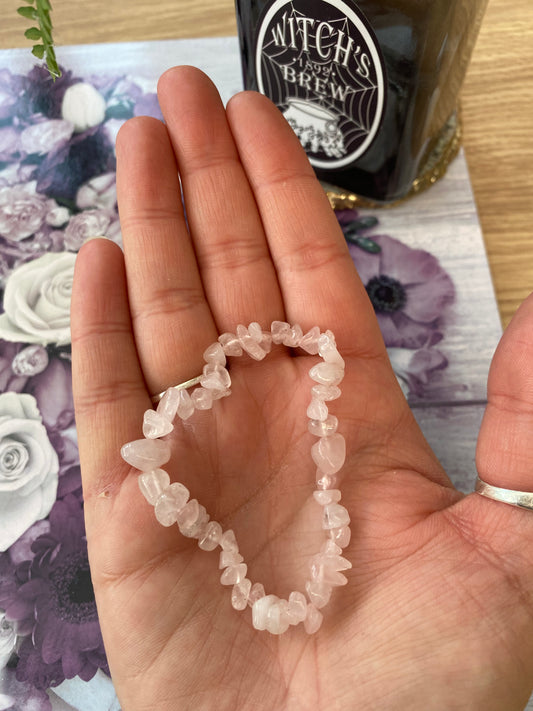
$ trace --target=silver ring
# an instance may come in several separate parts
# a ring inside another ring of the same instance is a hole
[[[490,485],[477,477],[475,491],[479,494],[493,500],[526,509],[533,510],[533,492],[526,492],[502,488]]]
[[[171,389],[178,390],[188,389],[189,388],[199,384],[201,379],[202,375],[199,375],[189,380],[174,386],[169,387],[164,391],[152,397],[151,399],[154,404],[158,404],[167,391]]]

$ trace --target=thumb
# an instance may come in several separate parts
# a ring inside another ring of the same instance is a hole
[[[533,449],[531,445],[533,438],[533,293],[521,306],[503,335],[492,362],[488,383],[488,403],[481,427],[476,456],[479,475],[484,481],[495,486],[533,492]]]

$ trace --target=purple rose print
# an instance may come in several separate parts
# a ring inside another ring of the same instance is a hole
[[[35,396],[44,424],[49,432],[59,430],[65,430],[74,424],[74,417],[70,359],[63,357],[53,357],[45,369],[30,380],[25,390]]]
[[[145,94],[138,99],[134,107],[134,116],[141,116],[148,115],[159,119],[163,122],[163,115],[160,108],[157,96],[157,94],[154,93],[150,94]]]
[[[52,704],[46,692],[26,682],[19,682],[16,678],[16,673],[15,669],[7,668],[0,672],[0,700],[2,704],[0,707],[1,711],[53,711]]]
[[[36,191],[36,182],[30,182],[23,185],[0,187],[0,235],[9,242],[18,242],[31,236],[46,224],[46,220],[51,210],[57,208],[57,204]]]
[[[40,66],[25,75],[16,75],[5,69],[0,71],[0,287],[4,285],[12,271],[30,261],[54,252],[77,251],[85,239],[102,234],[120,243],[121,237],[116,200],[116,187],[114,141],[120,125],[131,116],[146,114],[163,118],[155,94],[144,90],[141,84],[123,76],[97,77],[82,79],[67,71],[53,83]]]
[[[15,100],[11,112],[11,116],[19,120],[26,125],[32,124],[45,117],[49,119],[62,119],[61,108],[64,95],[69,86],[77,82],[70,71],[64,71],[61,77],[53,81],[44,68],[36,65],[26,76],[2,76],[3,81],[0,85],[0,89],[8,89]]]
[[[71,364],[66,352],[51,358],[48,366],[43,372],[29,380],[25,390],[34,396],[40,410],[43,422],[47,430],[50,441],[59,458],[59,476],[57,497],[59,499],[70,493],[81,495],[81,478],[74,415],[71,373]]]
[[[21,150],[28,155],[45,155],[59,149],[59,147],[69,141],[73,133],[74,128],[71,122],[59,119],[50,119],[31,125],[24,129],[20,135]]]
[[[82,502],[82,496],[81,473],[79,462],[68,466],[64,467],[60,474],[58,486],[58,499],[64,498],[68,494],[73,494]]]
[[[14,361],[21,360],[19,354],[23,353],[26,348],[23,344],[10,343],[0,340],[0,392],[12,391],[15,392],[22,392],[28,379],[29,375],[21,372],[13,367]]]
[[[94,78],[94,84],[106,99],[107,105],[107,117],[124,120],[134,116],[146,115],[163,120],[163,116],[158,102],[157,93],[145,93],[139,85],[127,77],[107,78],[99,76]]]
[[[5,614],[6,613],[0,612],[0,670],[2,670],[7,664],[15,651],[17,636],[16,628],[14,623],[6,619]]]
[[[14,374],[21,376],[29,377],[38,375],[44,371],[48,366],[49,362],[49,357],[48,353],[44,347],[39,345],[32,345],[23,348],[17,352],[11,363],[11,368]]]
[[[24,85],[25,77],[18,75],[13,75],[8,69],[0,69],[0,122],[4,122],[11,121],[13,117],[17,114],[17,105],[20,99],[24,94],[25,90]]]
[[[115,171],[116,163],[113,148],[106,131],[99,127],[95,127],[73,136],[72,140],[62,145],[60,149],[48,154],[37,168],[35,175],[38,191],[48,196],[53,196],[57,201],[74,203],[79,186],[95,176]]]
[[[446,358],[437,348],[422,348],[414,350],[392,347],[387,350],[392,367],[406,396],[412,393],[420,397],[424,395],[424,389],[428,384],[434,372],[445,369],[449,364]]]
[[[68,494],[63,500],[57,501],[49,515],[50,531],[35,539],[31,546],[33,558],[14,566],[11,575],[0,580],[0,607],[5,610],[6,619],[13,622],[26,634],[18,650],[17,679],[22,682],[29,682],[38,689],[45,689],[59,684],[66,679],[78,676],[87,681],[95,675],[98,669],[108,672],[90,576],[82,507],[77,497]]]
[[[82,210],[90,210],[95,209],[114,210],[117,204],[116,183],[116,173],[104,174],[92,179],[80,187],[77,193],[76,200],[77,207]]]
[[[13,162],[20,152],[20,135],[12,126],[9,126],[0,128],[0,162]]]
[[[80,468],[72,399],[69,316],[72,275],[77,251],[88,238],[101,234],[120,243],[121,237],[117,207],[114,141],[120,125],[131,116],[146,114],[162,119],[156,95],[129,77],[101,75],[83,79],[66,70],[54,83],[42,67],[36,67],[24,76],[0,69],[0,399],[2,403],[2,454],[0,472],[0,539],[0,642],[0,711],[51,711],[52,706],[46,690],[69,679],[91,680],[99,669],[108,672],[89,572],[84,527]]]
[[[120,241],[120,236],[117,240],[117,235],[120,235],[120,230],[116,212],[110,209],[88,209],[72,217],[64,233],[65,246],[72,251],[78,251],[86,240],[91,237],[104,235],[115,241]]]

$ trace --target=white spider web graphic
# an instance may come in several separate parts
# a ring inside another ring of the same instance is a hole
[[[339,30],[344,34],[343,47],[354,34],[354,26],[345,16],[338,19],[327,19],[328,24],[334,29],[329,36],[322,36],[319,48],[312,28],[304,34],[303,21],[307,16],[295,8],[294,3],[290,2],[283,6],[283,12],[278,12],[269,26],[261,52],[261,71],[264,92],[284,111],[292,100],[306,101],[325,109],[337,117],[337,124],[350,151],[354,152],[367,138],[375,126],[379,87],[376,69],[371,62],[368,77],[357,72],[358,65],[353,55],[347,65],[333,62]],[[273,31],[274,25],[282,25],[285,14],[285,42],[280,41],[282,35]],[[359,45],[361,55],[366,51],[366,45],[362,38],[352,46],[352,56]],[[290,47],[291,37],[289,26],[290,17],[293,25],[297,49]],[[327,59],[321,57],[320,51],[326,55]]]

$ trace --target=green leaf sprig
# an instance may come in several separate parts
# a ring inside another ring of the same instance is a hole
[[[50,14],[52,8],[49,0],[25,0],[29,5],[17,8],[18,13],[25,18],[37,22],[37,26],[29,28],[25,33],[26,38],[39,43],[33,45],[32,54],[40,59],[45,59],[49,71],[54,80],[62,75],[57,63],[52,35],[52,24]]]

